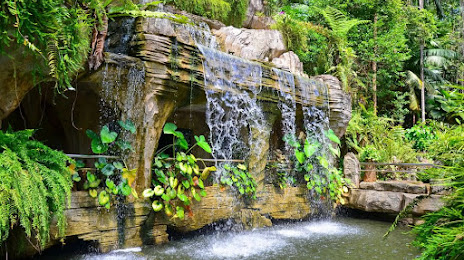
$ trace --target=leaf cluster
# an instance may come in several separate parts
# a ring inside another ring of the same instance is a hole
[[[155,212],[161,211],[163,208],[167,217],[184,219],[186,210],[191,214],[190,206],[193,200],[200,201],[202,197],[206,196],[204,181],[209,177],[210,172],[215,171],[216,167],[205,167],[201,173],[200,168],[197,163],[198,159],[194,155],[189,153],[195,146],[199,146],[208,153],[211,153],[211,149],[204,136],[195,136],[196,144],[190,147],[182,132],[177,131],[177,126],[172,123],[166,123],[162,133],[173,136],[173,144],[160,149],[155,157],[153,164],[153,181],[152,179],[153,188],[144,190],[143,194],[144,198],[153,198],[152,207]],[[170,160],[169,155],[163,152],[172,147],[175,153],[175,160]]]
[[[88,190],[91,197],[98,198],[99,204],[109,209],[113,201],[113,197],[118,196],[126,196],[132,195],[137,198],[137,192],[131,187],[136,177],[136,169],[129,170],[124,162],[120,159],[100,157],[94,164],[96,170],[93,173],[85,170],[85,176],[84,189]],[[108,125],[103,126],[99,135],[91,130],[85,131],[91,140],[91,149],[96,154],[101,154],[108,153],[121,155],[133,149],[129,141],[124,140],[124,133],[136,134],[136,126],[129,120],[126,121],[118,121],[118,125],[123,130],[119,133],[110,130]],[[73,176],[73,180],[77,182],[81,181],[80,174],[76,171]],[[85,165],[79,163],[75,166],[77,170]]]
[[[247,168],[244,164],[240,164],[236,165],[225,164],[222,168],[224,169],[221,171],[220,180],[221,184],[229,186],[238,191],[240,195],[249,198],[256,199],[256,189],[257,185],[253,177],[250,173]]]
[[[58,234],[61,237],[65,235],[66,223],[65,209],[70,202],[70,198],[72,185],[71,174],[67,164],[74,162],[63,153],[52,149],[40,142],[32,139],[34,130],[26,130],[15,132],[9,130],[5,132],[0,131],[0,243],[8,238],[10,229],[19,224],[25,231],[27,237],[36,239],[42,248],[49,240],[50,223],[53,217],[57,220]]]

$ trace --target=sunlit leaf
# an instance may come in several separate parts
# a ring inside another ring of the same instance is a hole
[[[114,142],[116,139],[118,134],[115,132],[109,130],[108,126],[104,126],[101,131],[100,133],[101,141],[104,144],[106,144]]]

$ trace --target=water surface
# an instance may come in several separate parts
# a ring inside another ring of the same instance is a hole
[[[268,228],[258,229],[250,231],[234,232],[214,232],[204,235],[180,239],[161,246],[149,246],[125,250],[114,251],[107,254],[94,254],[77,256],[73,259],[313,259],[334,260],[339,259],[348,260],[379,259],[386,260],[413,259],[419,254],[416,249],[408,245],[413,238],[409,235],[403,234],[408,230],[400,227],[385,240],[382,237],[391,223],[364,219],[341,218],[334,220],[312,221],[278,225]]]

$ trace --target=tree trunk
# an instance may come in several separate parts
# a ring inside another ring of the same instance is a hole
[[[425,98],[424,73],[424,43],[423,40],[420,46],[420,70],[421,90],[421,115],[422,121],[424,124],[425,120]],[[424,7],[424,0],[419,0],[419,9],[423,9]]]
[[[374,55],[372,63],[373,76],[372,81],[374,110],[374,114],[377,115],[377,64],[376,60],[377,50],[377,27],[378,15],[379,14],[375,13],[374,18],[374,22],[373,26],[374,32],[373,31],[374,45]]]

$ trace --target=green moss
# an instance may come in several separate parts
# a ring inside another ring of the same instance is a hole
[[[218,20],[227,24],[228,25],[232,25],[237,27],[241,26],[245,18],[248,5],[248,0],[170,0],[166,2],[174,5],[178,8],[194,14],[206,17],[211,19]]]

